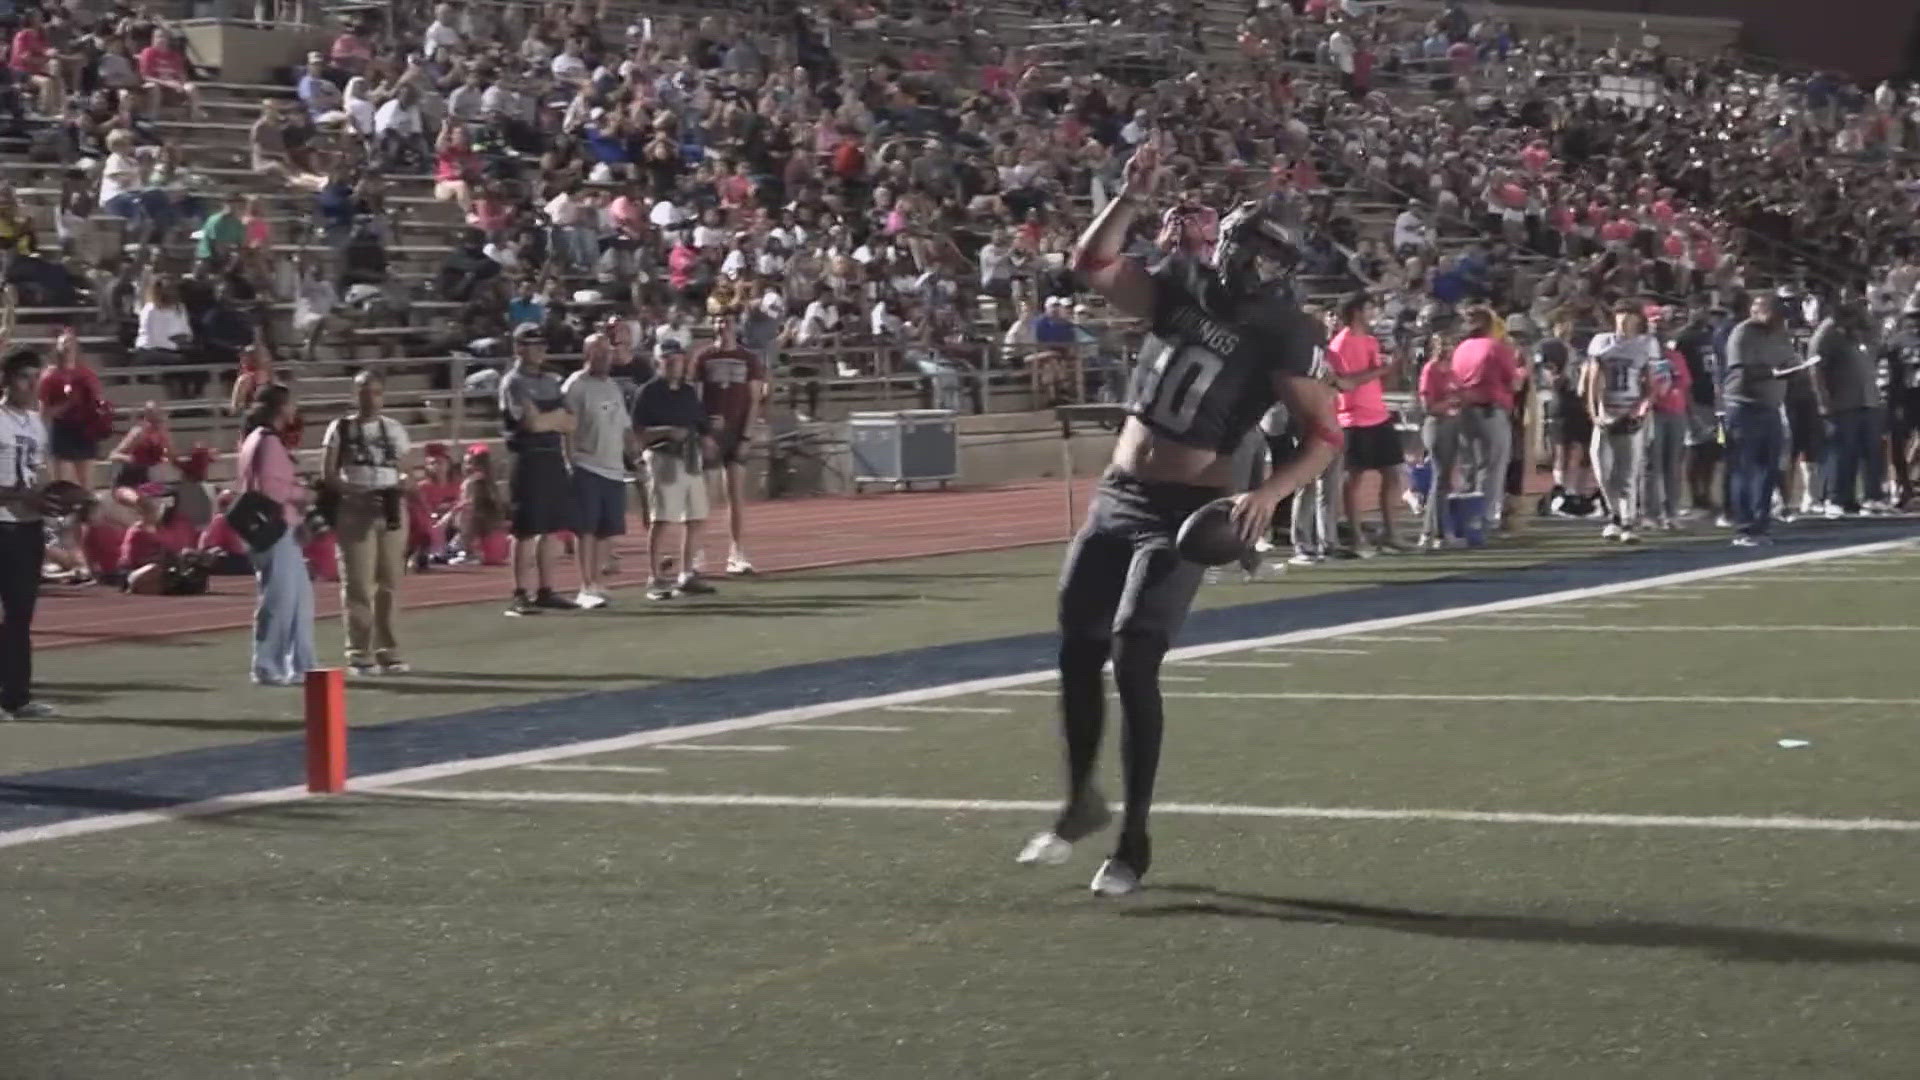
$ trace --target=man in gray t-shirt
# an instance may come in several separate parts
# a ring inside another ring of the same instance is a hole
[[[1781,300],[1763,293],[1753,299],[1749,319],[1733,329],[1727,343],[1724,394],[1727,406],[1729,514],[1736,526],[1735,546],[1751,547],[1769,543],[1773,495],[1783,450],[1784,434],[1782,411],[1785,400],[1785,378],[1796,366],[1796,355],[1786,329]]]
[[[1858,513],[1863,505],[1855,483],[1862,480],[1867,506],[1877,506],[1882,497],[1885,458],[1879,449],[1884,422],[1875,359],[1867,339],[1869,327],[1864,307],[1857,302],[1844,302],[1816,330],[1810,344],[1810,358],[1815,362],[1813,388],[1825,429],[1826,502],[1829,516]]]
[[[589,609],[605,606],[608,601],[599,581],[612,553],[612,538],[626,533],[626,459],[636,445],[624,393],[610,375],[612,352],[607,349],[590,350],[585,366],[568,377],[562,387],[562,403],[576,421],[570,442],[576,530],[580,545],[578,558],[582,582],[576,603]]]

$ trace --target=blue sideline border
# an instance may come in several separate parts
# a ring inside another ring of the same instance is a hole
[[[351,764],[354,776],[539,749],[766,712],[1040,670],[1053,665],[1055,639],[1052,631],[802,664],[664,685],[565,696],[549,700],[352,728]],[[1378,585],[1336,593],[1197,611],[1189,618],[1178,645],[1206,644],[1301,631],[1730,565],[1799,552],[1920,536],[1920,522],[1891,521],[1812,526],[1766,549],[1699,544],[1616,553],[1479,576],[1472,572],[1416,583]],[[0,777],[0,831],[37,826],[112,813],[157,809],[305,782],[303,738],[295,735],[97,764]],[[1051,610],[1035,610],[1035,623],[1050,622]]]

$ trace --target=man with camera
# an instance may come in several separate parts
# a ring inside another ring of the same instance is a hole
[[[405,564],[405,546],[408,533],[403,490],[404,462],[411,445],[404,425],[383,413],[384,378],[374,370],[363,370],[355,377],[356,411],[329,424],[323,442],[321,509],[335,533],[340,556],[347,662],[352,675],[404,674],[410,668],[398,654],[394,623],[397,587]]]

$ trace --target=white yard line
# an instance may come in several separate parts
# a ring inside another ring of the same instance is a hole
[[[911,705],[892,705],[884,707],[883,711],[899,713],[938,714],[1009,714],[1013,710],[1003,707],[975,707],[935,705],[931,706]]]
[[[666,751],[721,752],[775,753],[788,751],[791,747],[781,744],[710,744],[693,742],[677,743],[658,744],[654,749]]]
[[[1280,654],[1343,655],[1358,656],[1370,655],[1371,650],[1346,648],[1326,648],[1291,646],[1275,646],[1256,649],[1257,653]]]
[[[907,727],[894,725],[818,724],[788,724],[777,726],[772,730],[812,732],[871,733],[898,733],[911,730]]]
[[[1430,822],[1568,826],[1573,827],[1900,833],[1920,832],[1920,820],[1876,818],[1826,818],[1791,815],[1747,816],[1699,816],[1593,813],[1561,813],[1470,810],[1159,803],[1152,810],[1158,815],[1351,821]],[[436,801],[492,803],[504,802],[636,806],[667,806],[896,811],[1046,813],[1058,811],[1059,801],[885,797],[553,792],[387,788],[380,794]]]
[[[526,770],[535,771],[585,773],[628,774],[665,774],[668,770],[663,767],[648,766],[577,764],[532,764],[521,767]]]
[[[1292,663],[1287,661],[1250,661],[1216,660],[1207,659],[1180,662],[1185,666],[1197,666],[1227,668],[1262,668],[1277,669],[1293,667]]]
[[[1410,636],[1349,634],[1339,636],[1341,640],[1368,643],[1435,643],[1444,642],[1446,638],[1439,636]],[[1455,617],[1468,617],[1469,615],[1492,614],[1496,613],[1495,611],[1463,611]]]
[[[1768,583],[1818,583],[1822,584],[1899,583],[1913,583],[1920,582],[1920,575],[1895,576],[1881,575],[1775,574],[1770,574],[1766,579]]]
[[[1683,704],[1693,706],[1764,705],[1805,707],[1826,706],[1874,706],[1903,707],[1920,706],[1920,698],[1736,696],[1638,695],[1384,693],[1376,692],[1298,691],[1164,691],[1164,698],[1254,700],[1398,701],[1420,703],[1468,702],[1505,703]],[[1031,696],[1042,692],[1029,690],[1011,689],[991,692],[994,696]]]
[[[350,786],[361,791],[651,746],[802,721],[939,701],[1052,681],[1056,675],[1050,668],[863,697],[782,708],[742,717],[635,732],[555,746],[441,762],[353,777]],[[1168,654],[1171,660],[1197,659],[1261,648],[1335,640],[1360,641],[1359,635],[1418,627],[1471,615],[1546,607],[1557,603],[1617,596],[1670,585],[1723,579],[1781,568],[1820,564],[1869,554],[1910,549],[1915,541],[1903,538],[1851,546],[1803,552],[1503,600],[1431,610],[1237,640],[1182,647]],[[310,797],[304,785],[287,785],[156,809],[99,815],[0,831],[1,848],[301,800]]]

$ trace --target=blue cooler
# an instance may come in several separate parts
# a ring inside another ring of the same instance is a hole
[[[1449,497],[1446,518],[1446,528],[1450,535],[1464,538],[1469,547],[1479,547],[1485,544],[1485,530],[1484,497],[1479,494],[1456,494]]]

